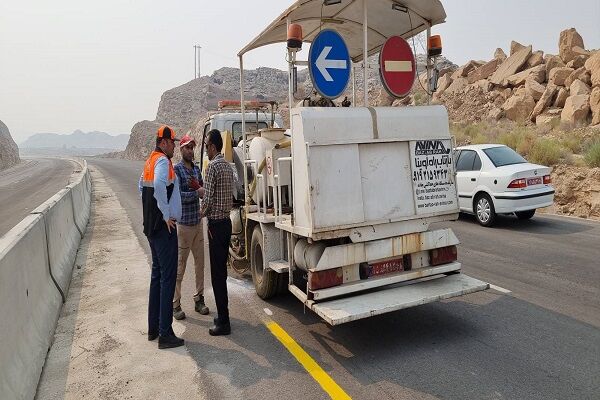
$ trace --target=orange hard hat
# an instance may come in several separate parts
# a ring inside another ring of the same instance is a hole
[[[175,135],[175,131],[171,128],[165,125],[161,126],[160,126],[157,132],[157,137],[159,138],[163,138],[170,139],[174,141],[179,141],[179,140]]]

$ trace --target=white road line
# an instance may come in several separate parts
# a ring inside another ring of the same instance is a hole
[[[268,308],[264,308],[263,310],[267,315],[272,316],[273,314],[273,312]]]
[[[490,283],[490,288],[497,291],[504,293],[511,293],[511,291],[507,289],[491,284]]]

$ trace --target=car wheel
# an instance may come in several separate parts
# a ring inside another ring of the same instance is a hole
[[[487,227],[491,226],[495,223],[496,215],[493,203],[490,197],[486,194],[480,194],[476,199],[474,208],[474,212],[478,221],[480,225]]]
[[[529,219],[533,217],[535,213],[536,210],[534,209],[532,210],[523,211],[519,212],[515,212],[516,215],[518,219],[523,220]]]

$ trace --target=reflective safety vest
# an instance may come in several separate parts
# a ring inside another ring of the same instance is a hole
[[[163,152],[155,150],[151,153],[150,157],[146,160],[142,177],[142,193],[144,234],[148,237],[153,235],[156,232],[167,227],[162,213],[158,207],[157,202],[154,196],[154,174],[156,162],[162,157],[167,157]],[[171,160],[168,160],[169,164],[167,187],[167,200],[169,201],[172,195],[176,176]]]

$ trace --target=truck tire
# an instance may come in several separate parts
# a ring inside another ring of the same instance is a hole
[[[256,292],[261,299],[265,300],[270,298],[277,294],[279,278],[277,272],[264,268],[263,263],[263,249],[264,247],[262,231],[259,224],[254,228],[251,240],[250,256],[252,277]]]

